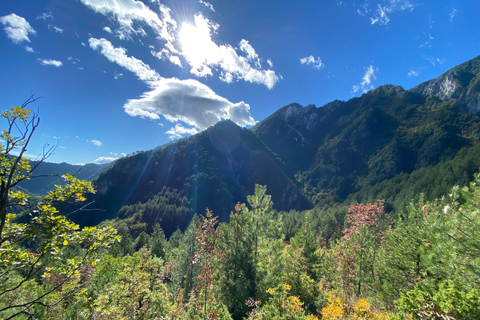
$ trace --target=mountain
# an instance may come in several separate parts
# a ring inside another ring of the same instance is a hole
[[[346,102],[337,101],[320,108],[310,106],[303,108],[296,104],[284,107],[251,129],[269,148],[286,162],[289,170],[297,174],[297,179],[304,184],[306,192],[313,198],[315,194],[332,195],[327,199],[340,201],[350,194],[358,191],[362,188],[391,178],[402,172],[409,173],[416,169],[432,165],[451,158],[463,147],[471,146],[478,138],[478,116],[468,113],[465,105],[459,103],[455,100],[444,101],[437,96],[425,96],[413,90],[405,90],[399,86],[385,85]]]
[[[451,69],[435,79],[423,83],[415,87],[410,91],[419,93],[425,96],[435,96],[444,101],[455,99],[466,107],[469,112],[477,114],[480,113],[480,59],[477,57]]]
[[[193,213],[203,214],[207,207],[225,222],[237,202],[246,202],[246,195],[253,193],[256,183],[267,185],[278,210],[307,209],[312,205],[303,194],[293,176],[288,175],[285,165],[252,131],[240,127],[227,119],[194,136],[171,143],[155,149],[138,153],[132,156],[120,159],[108,170],[100,175],[95,183],[97,192],[92,198],[95,202],[95,208],[103,210],[95,213],[80,213],[74,218],[82,224],[96,224],[106,218],[110,219],[119,216],[123,218],[132,218],[136,213],[138,217],[136,222],[151,225],[157,221],[169,220],[168,225],[175,229],[164,228],[167,235],[179,227],[186,226]],[[181,200],[184,196],[188,201]],[[165,211],[172,213],[167,215]]]
[[[460,179],[471,179],[471,173],[477,171],[480,165],[480,135],[479,98],[480,56],[454,68],[435,79],[405,91],[401,86],[385,85],[347,101],[335,101],[318,108],[313,105],[304,107],[297,103],[287,105],[248,130],[239,127],[230,121],[222,121],[198,134],[149,151],[145,151],[119,160],[96,180],[97,194],[91,198],[100,212],[80,213],[74,219],[83,224],[95,224],[105,219],[121,218],[137,230],[150,230],[155,222],[160,223],[168,235],[178,227],[185,227],[193,213],[203,213],[207,207],[225,221],[237,202],[245,202],[247,194],[252,194],[256,183],[266,185],[277,210],[303,209],[327,206],[336,203],[363,201],[382,195],[393,203],[407,202],[411,199],[398,199],[397,194],[413,196],[418,181],[434,181],[439,188],[431,196],[444,192]]]
[[[100,164],[72,165],[67,163],[58,163],[42,162],[35,170],[32,178],[28,180],[23,180],[19,185],[19,187],[24,189],[33,194],[44,196],[50,191],[53,190],[55,185],[62,185],[64,180],[61,176],[67,174],[75,175],[76,178],[84,180],[92,180],[98,177],[101,173],[109,168],[114,163]],[[37,164],[35,161],[31,161],[29,166],[33,167]]]

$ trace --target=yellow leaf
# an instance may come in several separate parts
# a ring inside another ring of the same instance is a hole
[[[63,244],[64,246],[68,245],[68,241],[66,240],[64,240]]]

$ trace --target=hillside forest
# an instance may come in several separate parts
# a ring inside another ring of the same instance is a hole
[[[480,57],[452,69],[440,77],[409,90],[387,84],[346,102],[336,101],[320,108],[289,104],[249,130],[225,120],[196,135],[155,149],[132,154],[102,168],[89,166],[80,177],[77,169],[61,163],[58,167],[46,161],[55,148],[45,147],[42,156],[31,161],[23,156],[39,124],[39,116],[28,107],[37,97],[2,112],[0,157],[0,319],[425,319],[480,319],[480,135],[480,119],[475,108],[479,95]],[[442,87],[446,79],[455,85],[453,90]]]

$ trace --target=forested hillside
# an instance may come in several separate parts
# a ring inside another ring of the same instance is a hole
[[[91,181],[98,177],[101,173],[109,168],[113,163],[99,164],[73,165],[66,163],[55,163],[35,161],[31,161],[30,166],[35,168],[35,177],[28,180],[25,180],[19,183],[19,187],[24,189],[33,194],[45,196],[49,191],[53,189],[56,184],[60,185],[65,182],[61,175],[69,174],[74,175],[79,179]]]
[[[194,136],[120,159],[92,182],[80,180],[69,174],[63,175],[63,183],[42,196],[32,197],[17,187],[37,174],[36,166],[22,156],[38,124],[38,116],[26,108],[35,98],[1,113],[8,126],[0,135],[3,141],[0,158],[0,319],[301,319],[478,319],[480,315],[480,165],[479,116],[473,112],[479,57],[409,91],[388,84],[345,102],[335,101],[323,107],[288,105],[247,131],[230,121],[223,121]],[[38,160],[42,163],[48,158],[48,153]]]
[[[244,202],[256,183],[267,186],[277,210],[283,211],[313,209],[324,212],[311,219],[323,220],[314,223],[324,226],[332,215],[344,216],[346,208],[353,203],[385,198],[387,211],[403,208],[422,191],[429,200],[438,197],[457,183],[467,184],[480,165],[477,155],[480,124],[480,117],[473,112],[472,101],[477,101],[480,58],[475,58],[447,72],[436,79],[409,90],[387,84],[348,101],[335,101],[319,108],[312,105],[304,107],[296,103],[285,106],[249,130],[240,128],[231,121],[223,121],[198,134],[149,151],[145,151],[119,160],[95,181],[98,193],[90,198],[101,211],[74,216],[74,220],[83,225],[94,225],[105,219],[128,218],[133,229],[146,231],[151,230],[153,222],[159,221],[168,236],[178,227],[185,229],[194,213],[201,213],[207,207],[220,216],[221,221],[228,221],[228,214],[238,201]],[[328,238],[342,227],[343,219],[335,218],[337,226],[324,231]],[[176,197],[163,196],[167,191]]]

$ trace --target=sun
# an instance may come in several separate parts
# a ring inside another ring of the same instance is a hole
[[[221,56],[221,48],[214,43],[211,38],[212,29],[214,32],[217,27],[207,19],[200,15],[201,16],[195,16],[195,24],[193,25],[185,22],[183,23],[179,33],[179,40],[183,56],[188,60],[193,69],[202,70],[207,74],[210,74],[211,72],[207,65],[216,64],[219,60]]]

